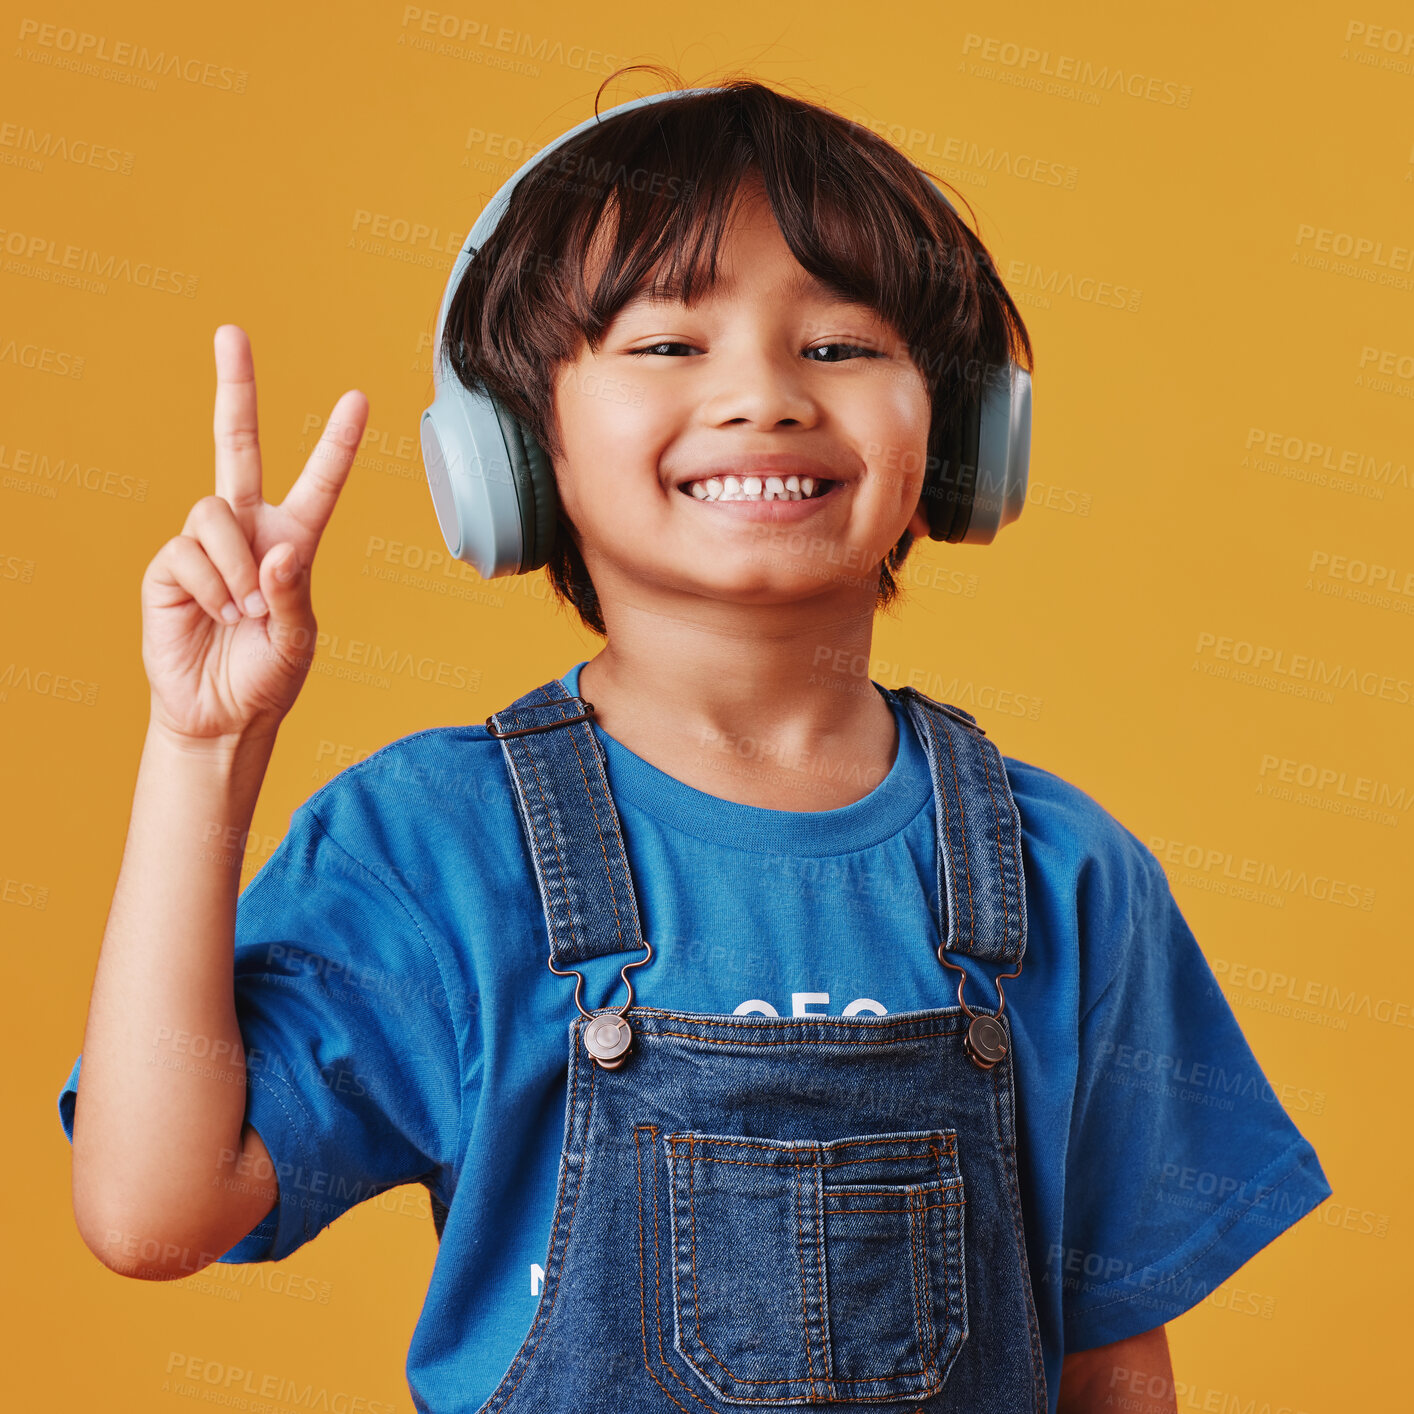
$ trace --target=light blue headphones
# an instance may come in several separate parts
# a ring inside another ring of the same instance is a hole
[[[421,447],[436,514],[449,553],[475,567],[484,579],[531,571],[545,565],[555,534],[557,495],[551,461],[526,427],[493,397],[464,387],[441,353],[448,309],[468,262],[489,237],[505,211],[515,185],[549,153],[598,122],[646,104],[717,89],[698,88],[639,97],[583,121],[537,152],[499,188],[474,224],[455,261],[441,301],[434,354],[434,400],[421,417]],[[935,492],[941,471],[931,465],[925,478],[923,501],[934,539],[990,544],[999,529],[1021,515],[1027,484],[1031,427],[1031,378],[1013,361],[987,371],[981,405],[954,451],[963,471],[976,471],[945,497]],[[950,210],[955,210],[932,178],[928,179]]]

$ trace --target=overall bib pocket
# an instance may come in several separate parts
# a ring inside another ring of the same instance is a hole
[[[954,1129],[934,1129],[829,1140],[784,1140],[685,1132],[664,1135],[669,1175],[675,1348],[721,1401],[738,1404],[871,1402],[925,1397],[939,1391],[967,1336],[963,1235],[964,1196]]]

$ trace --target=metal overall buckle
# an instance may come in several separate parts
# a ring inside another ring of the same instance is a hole
[[[963,999],[963,988],[967,975],[964,969],[944,956],[945,948],[941,945],[936,949],[939,961],[960,973],[957,992],[959,1004],[971,1020],[964,1036],[964,1051],[979,1068],[990,1069],[1005,1057],[1009,1049],[1006,1029],[1002,1026],[1000,1019],[1005,1003],[1001,980],[1018,976],[1022,969],[1022,961],[1018,960],[1015,971],[1001,974],[996,979],[999,1001],[996,1013],[975,1013]]]
[[[651,944],[645,938],[646,957],[625,964],[620,973],[629,995],[621,1008],[592,1013],[585,1010],[580,999],[583,975],[575,969],[561,970],[554,965],[553,952],[548,960],[549,969],[559,976],[576,976],[575,1003],[586,1023],[583,1033],[585,1049],[599,1066],[607,1070],[617,1069],[622,1063],[632,1047],[633,1033],[625,1015],[633,1003],[633,987],[627,975],[629,970],[646,964],[654,954]]]
[[[587,720],[594,714],[594,705],[582,697],[575,696],[535,705],[539,706],[558,705],[567,701],[580,701],[583,705],[583,711],[575,716],[561,718],[538,725],[503,731],[499,730],[494,721],[494,714],[486,719],[485,724],[490,735],[498,739],[504,739],[544,731]]]

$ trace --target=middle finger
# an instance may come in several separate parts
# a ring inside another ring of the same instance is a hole
[[[224,581],[232,598],[245,614],[256,616],[265,613],[264,599],[260,594],[258,568],[252,548],[231,507],[223,498],[213,495],[196,502],[187,518],[182,531],[197,540]]]

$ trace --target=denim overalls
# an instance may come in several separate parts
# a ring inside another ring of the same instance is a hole
[[[547,918],[551,970],[576,977],[568,1056],[568,1096],[554,1216],[537,1313],[519,1352],[483,1411],[609,1414],[808,1409],[1047,1414],[1047,1391],[1025,1247],[1017,1179],[1013,1075],[1003,995],[991,1014],[960,1004],[886,1015],[775,1017],[680,1012],[633,1006],[629,970],[649,961],[618,817],[585,701],[554,679],[486,720],[502,742]],[[970,715],[910,688],[889,689],[873,686],[908,711],[930,758],[939,826],[940,962],[947,950],[1020,968],[1027,935],[1019,818],[999,752]],[[623,952],[628,1002],[585,1013],[574,963]]]

